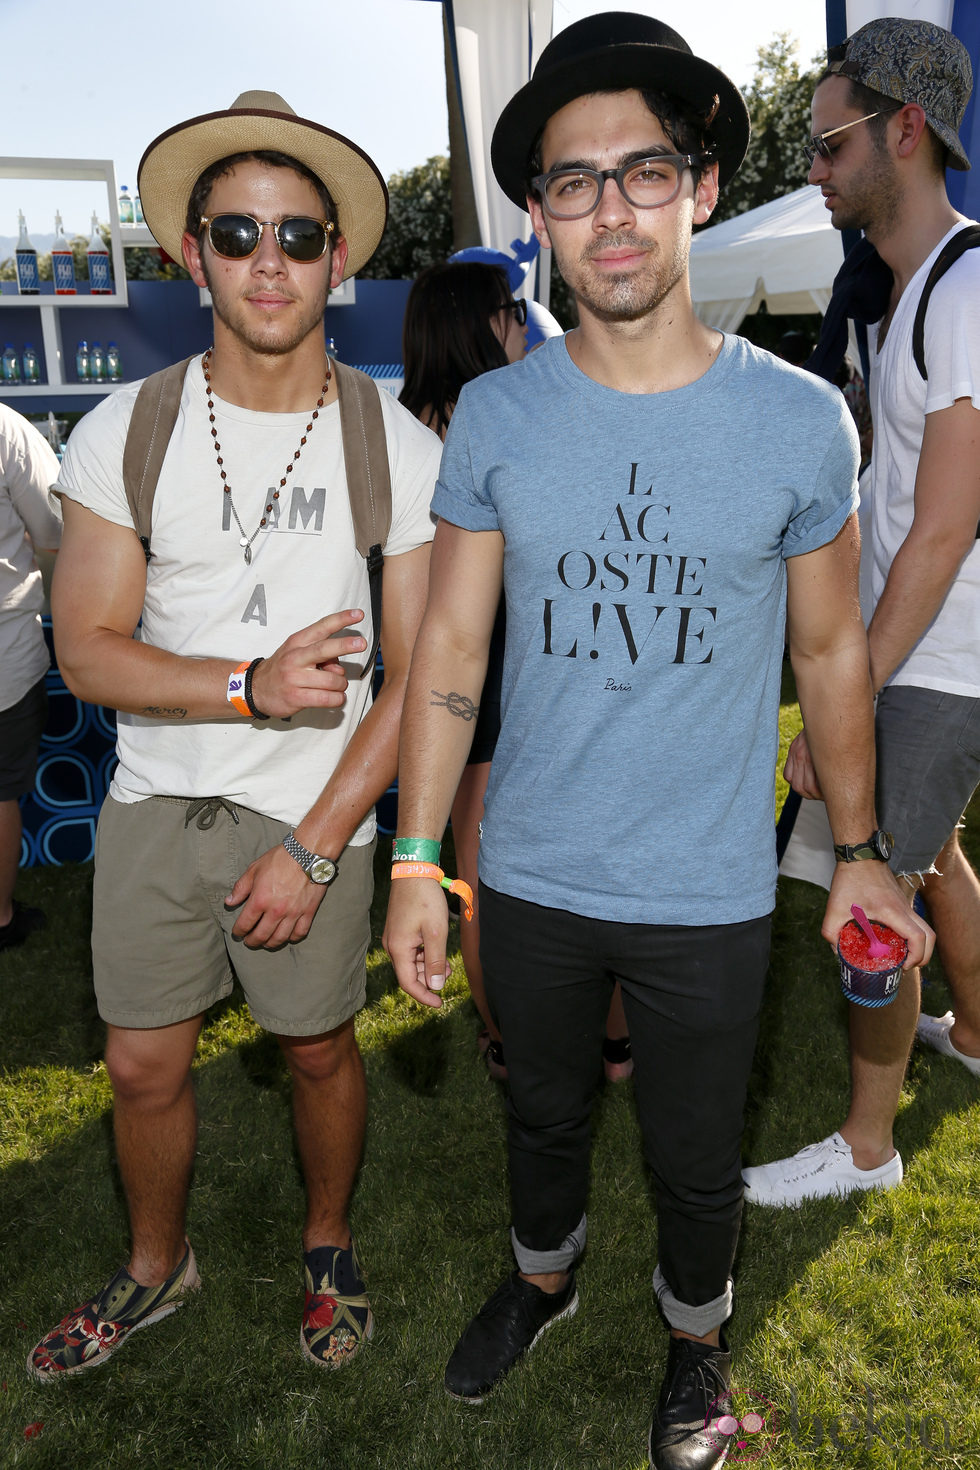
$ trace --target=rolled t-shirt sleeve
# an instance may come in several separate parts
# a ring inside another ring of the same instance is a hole
[[[48,494],[59,473],[59,462],[47,442],[29,422],[23,420],[19,423],[11,421],[9,434],[3,433],[0,448],[3,481],[17,515],[29,534],[35,547],[53,549],[59,546],[62,526],[58,503]]]
[[[386,556],[404,554],[432,540],[435,523],[431,508],[433,489],[437,477],[442,446],[438,436],[423,425],[386,392],[381,389],[380,396],[385,424],[392,489],[392,510],[391,525],[384,549]]]
[[[925,414],[940,411],[952,405],[959,398],[970,397],[974,407],[980,409],[980,257],[980,249],[967,250],[937,283],[928,302],[924,331],[924,351],[928,374],[926,389]]]
[[[494,531],[500,529],[498,515],[490,494],[489,474],[486,470],[475,471],[472,433],[466,406],[466,391],[465,387],[450,422],[444,447],[441,466],[432,503],[435,514],[468,531]]]
[[[54,488],[56,494],[74,501],[114,524],[132,527],[133,523],[123,485],[122,465],[126,436],[139,384],[116,392],[78,422],[69,439]]]
[[[826,449],[812,482],[801,484],[798,494],[798,508],[791,518],[784,534],[782,555],[787,558],[817,550],[834,539],[852,513],[857,510],[859,498],[857,480],[860,457],[859,439],[853,419],[842,395],[838,394],[839,404],[835,423],[828,414]]]

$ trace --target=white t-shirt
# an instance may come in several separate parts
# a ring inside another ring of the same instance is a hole
[[[34,556],[34,546],[49,549],[59,546],[62,526],[57,503],[48,495],[59,471],[58,460],[42,435],[20,414],[0,404],[0,711],[13,707],[47,671],[50,661],[39,618],[44,598],[41,575]]]
[[[272,654],[287,637],[331,612],[358,606],[366,615],[356,629],[372,644],[369,585],[365,559],[356,552],[343,463],[339,404],[322,408],[267,527],[252,542],[252,565],[246,565],[211,438],[203,376],[198,358],[188,369],[178,417],[156,489],[152,515],[151,551],[141,629],[141,641],[184,656],[230,658],[238,662]],[[155,795],[222,796],[294,825],[307,813],[371,703],[371,676],[349,682],[343,708],[302,712],[287,720],[252,723],[230,709],[228,719],[182,723],[120,713],[117,744],[119,760],[110,793],[124,803]],[[215,398],[216,429],[227,478],[246,536],[252,535],[309,422],[310,412],[277,414],[250,411]],[[132,526],[120,466],[138,383],[114,393],[75,428],[67,447],[57,489],[115,524]],[[392,482],[392,518],[385,557],[401,555],[430,540],[435,528],[429,505],[440,459],[441,442],[387,394],[381,393]],[[370,812],[351,841],[359,846],[373,837],[374,817]]]
[[[872,588],[875,606],[882,593],[889,570],[912,525],[916,474],[927,414],[950,407],[958,398],[968,397],[980,409],[980,250],[967,250],[937,283],[929,299],[925,319],[925,358],[929,379],[922,380],[912,354],[913,323],[926,277],[943,244],[964,225],[958,224],[941,241],[903,291],[880,352],[875,351],[876,334],[872,327],[871,407],[874,426],[874,444],[871,468],[871,518]],[[980,545],[977,541],[964,560],[940,610],[911,653],[893,674],[890,683],[919,686],[974,697],[980,696]]]

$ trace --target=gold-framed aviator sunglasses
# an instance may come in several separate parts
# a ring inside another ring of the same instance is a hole
[[[872,113],[814,136],[802,148],[808,162],[812,165],[818,155],[826,161],[832,161],[835,150],[827,143],[828,139],[851,128],[881,115],[888,115],[896,109],[880,109]]]
[[[333,222],[302,216],[288,217],[278,221],[259,221],[244,213],[224,213],[210,217],[202,217],[198,231],[207,230],[209,242],[214,253],[224,258],[238,260],[249,258],[258,250],[264,227],[273,228],[278,248],[289,260],[300,263],[311,263],[321,259],[326,252],[335,228]]]
[[[703,166],[711,161],[711,151],[700,154],[656,154],[634,160],[616,169],[559,168],[537,176],[530,181],[546,213],[553,218],[567,220],[582,218],[594,211],[600,203],[606,180],[614,178],[621,195],[633,208],[658,208],[670,203],[678,196],[684,171],[689,168]]]

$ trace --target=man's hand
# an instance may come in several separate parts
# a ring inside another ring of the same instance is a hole
[[[249,948],[278,949],[287,943],[299,941],[307,935],[326,887],[315,883],[281,845],[268,851],[248,866],[225,900],[226,907],[243,906],[232,931],[234,937],[244,941]]]
[[[932,954],[935,938],[934,930],[910,908],[911,893],[897,879],[885,863],[870,859],[848,863],[837,862],[821,930],[823,936],[836,951],[840,930],[852,919],[851,906],[856,904],[863,908],[868,917],[891,928],[907,940],[908,955],[903,968],[908,969],[927,963]]]
[[[392,881],[388,911],[382,943],[392,961],[400,988],[413,999],[426,1006],[437,1008],[442,1005],[441,991],[448,976],[446,945],[448,930],[448,907],[440,886],[431,878],[408,878]]]
[[[335,636],[363,619],[363,610],[349,609],[329,615],[289,636],[279,648],[256,668],[252,682],[252,692],[255,705],[263,714],[278,718],[287,718],[305,709],[341,706],[345,701],[348,679],[339,660],[344,656],[362,653],[368,645],[362,635],[349,633],[343,637]]]
[[[784,777],[793,790],[804,798],[822,800],[822,794],[804,730],[795,737],[789,748],[783,770]]]

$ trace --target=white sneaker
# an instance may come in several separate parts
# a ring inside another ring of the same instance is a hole
[[[794,1155],[767,1165],[747,1168],[742,1171],[746,1200],[758,1204],[781,1207],[796,1207],[805,1199],[835,1196],[843,1197],[860,1190],[893,1188],[901,1183],[903,1176],[902,1160],[898,1152],[883,1165],[869,1171],[854,1166],[851,1148],[838,1132],[825,1139],[804,1148]]]
[[[974,1075],[980,1077],[980,1058],[969,1056],[960,1052],[952,1042],[949,1033],[955,1019],[954,1014],[949,1010],[945,1015],[938,1017],[921,1014],[917,1023],[916,1034],[919,1039],[939,1052],[960,1062]]]

